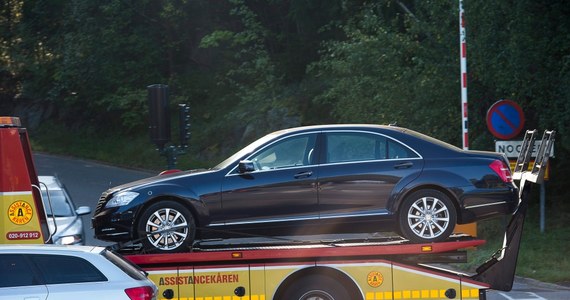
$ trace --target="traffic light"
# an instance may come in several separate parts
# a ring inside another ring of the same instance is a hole
[[[171,130],[169,106],[169,99],[168,86],[161,84],[154,84],[147,87],[148,92],[149,110],[149,128],[151,140],[159,149],[163,149],[166,143],[168,143],[171,139]]]

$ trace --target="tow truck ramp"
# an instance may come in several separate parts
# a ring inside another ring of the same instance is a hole
[[[504,238],[503,247],[496,252],[491,258],[477,269],[477,273],[471,277],[473,280],[488,283],[492,289],[504,291],[509,291],[512,289],[520,245],[524,222],[526,216],[531,187],[528,183],[542,184],[555,136],[555,131],[545,131],[533,165],[530,171],[528,170],[532,152],[535,146],[536,134],[536,130],[526,132],[513,174],[513,179],[519,181],[519,205],[507,226]]]

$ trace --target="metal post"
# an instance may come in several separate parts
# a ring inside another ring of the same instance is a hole
[[[545,229],[545,183],[543,182],[540,186],[540,232],[543,233],[544,233]]]

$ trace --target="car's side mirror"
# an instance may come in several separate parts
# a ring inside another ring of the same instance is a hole
[[[85,215],[90,213],[91,211],[90,207],[86,206],[81,206],[76,209],[76,213],[79,215]]]
[[[247,173],[255,171],[255,167],[253,162],[248,160],[242,160],[244,161],[240,161],[238,165],[238,171],[240,174]]]

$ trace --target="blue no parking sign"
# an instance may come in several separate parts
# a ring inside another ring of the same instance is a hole
[[[486,119],[488,128],[493,135],[498,138],[507,140],[515,137],[522,131],[525,121],[524,114],[520,106],[516,103],[510,100],[499,100],[491,106],[487,113],[487,117]]]

